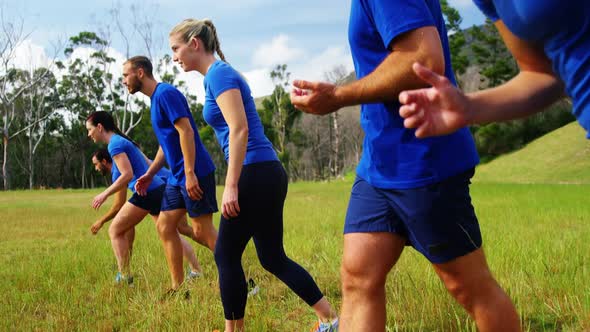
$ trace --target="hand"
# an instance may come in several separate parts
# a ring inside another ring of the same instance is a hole
[[[439,136],[449,134],[467,125],[471,122],[470,117],[473,115],[468,111],[469,107],[469,102],[466,96],[445,77],[437,74],[425,67],[415,62],[412,67],[418,77],[432,86],[431,88],[427,88],[407,91],[402,91],[399,96],[399,100],[402,105],[399,111],[400,116],[404,118],[404,126],[407,128],[416,128],[415,136],[419,138],[423,138],[431,136]]]
[[[108,197],[105,192],[102,192],[102,193],[94,197],[92,204],[92,208],[97,209],[105,202]]]
[[[97,221],[91,226],[91,230],[92,234],[96,235],[101,228],[102,228],[103,224],[100,220],[98,221]]]
[[[138,178],[135,184],[135,191],[141,196],[146,196],[147,194],[147,190],[153,179],[153,176],[152,176],[147,173],[145,173],[145,174]]]
[[[324,115],[336,111],[341,107],[338,103],[335,94],[337,86],[331,83],[319,82],[312,82],[301,80],[295,80],[293,83],[294,88],[290,93],[291,102],[296,108],[304,112],[319,115]]]
[[[201,200],[202,198],[203,192],[199,185],[199,183],[197,177],[193,172],[190,173],[186,174],[186,189],[189,196],[192,200]]]
[[[222,198],[222,214],[225,219],[229,219],[233,217],[237,217],[240,211],[238,200],[238,190],[237,186],[225,186]]]

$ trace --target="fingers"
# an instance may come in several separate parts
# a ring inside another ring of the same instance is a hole
[[[223,203],[222,208],[222,213],[225,219],[229,219],[233,217],[237,217],[239,214],[240,210],[239,205],[237,201],[232,201],[234,202],[227,202]]]
[[[193,200],[200,200],[202,199],[203,193],[202,189],[200,188],[198,184],[195,185],[187,190],[188,193],[190,198]]]
[[[302,80],[294,80],[293,82],[293,86],[299,89],[306,90],[313,90],[317,89],[318,84],[317,82],[313,82]]]
[[[412,65],[412,69],[419,78],[433,86],[438,88],[446,82],[446,77],[439,75],[428,68],[422,65],[416,62]]]

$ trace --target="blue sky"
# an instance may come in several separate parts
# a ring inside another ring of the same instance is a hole
[[[97,32],[115,28],[108,11],[113,8],[121,8],[123,24],[129,29],[134,14],[143,18],[149,18],[153,25],[154,39],[156,45],[155,58],[168,52],[166,35],[174,24],[187,17],[212,19],[218,30],[222,49],[231,64],[246,75],[251,83],[254,96],[266,94],[273,87],[267,76],[273,65],[279,63],[287,63],[293,77],[321,79],[324,73],[339,64],[353,70],[347,40],[347,24],[350,0],[301,0],[297,1],[273,0],[217,0],[213,1],[175,0],[143,1],[141,7],[130,10],[129,1],[87,0],[20,0],[0,3],[5,20],[14,21],[22,19],[26,31],[30,33],[30,44],[44,49],[46,54],[52,53],[52,45],[84,30]],[[450,4],[459,10],[464,20],[463,27],[482,23],[484,18],[470,0],[449,0]],[[133,38],[130,54],[145,53],[142,43],[138,38]],[[124,55],[125,48],[121,38],[113,37],[112,48]],[[200,78],[193,77],[197,85]]]

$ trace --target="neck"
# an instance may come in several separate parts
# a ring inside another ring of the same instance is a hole
[[[110,141],[113,135],[115,135],[115,133],[113,132],[109,132],[105,133],[105,140],[107,144],[111,142]]]
[[[147,96],[151,98],[155,90],[158,83],[155,79],[151,78],[146,78],[144,82],[142,82],[142,87],[140,91]]]
[[[197,66],[196,70],[204,76],[205,76],[212,64],[217,60],[213,54],[212,53],[204,56],[204,58]]]

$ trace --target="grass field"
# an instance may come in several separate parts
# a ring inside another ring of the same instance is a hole
[[[194,246],[205,271],[204,277],[190,284],[192,300],[176,299],[163,303],[157,301],[169,282],[163,253],[152,221],[148,218],[138,226],[132,266],[136,279],[134,288],[114,287],[115,262],[105,228],[96,236],[91,235],[89,227],[102,211],[96,212],[89,207],[92,198],[98,191],[77,190],[0,192],[0,330],[97,330],[101,331],[140,330],[186,330],[207,331],[224,328],[213,255],[201,246]],[[590,203],[590,185],[543,185],[477,183],[472,186],[473,199],[480,219],[485,248],[492,271],[514,301],[521,316],[523,328],[529,331],[573,331],[590,330]],[[340,305],[339,268],[342,245],[342,227],[351,181],[337,181],[329,183],[299,183],[291,185],[286,205],[285,244],[287,253],[309,271],[334,305]],[[412,250],[407,249],[387,282],[388,312],[388,330],[393,331],[434,331],[475,330],[473,323],[447,294],[427,262]],[[260,267],[250,243],[243,260],[247,275],[254,278],[263,290],[248,301],[246,316],[248,331],[308,331],[315,318],[312,311],[281,283]]]
[[[479,166],[475,177],[475,181],[489,182],[534,183],[590,184],[590,142],[586,137],[585,130],[575,121],[535,140],[520,150],[501,156],[487,164]]]

